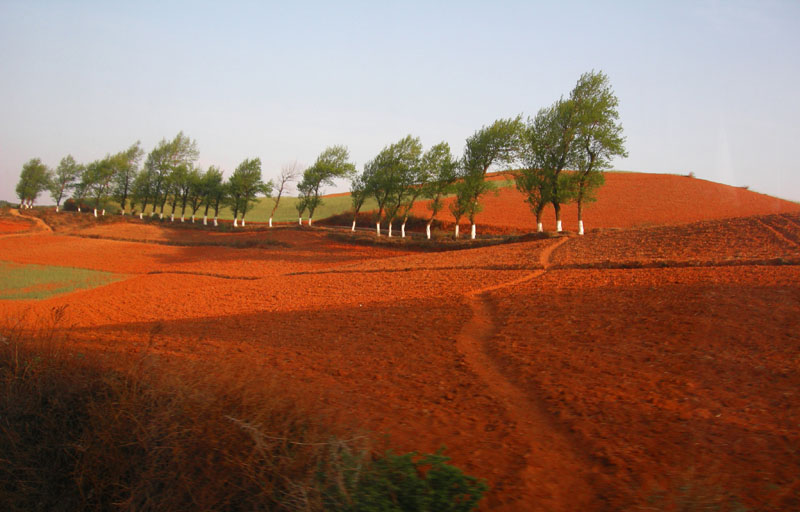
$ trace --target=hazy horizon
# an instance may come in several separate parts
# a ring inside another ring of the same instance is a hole
[[[531,116],[571,90],[581,73],[595,69],[607,74],[619,99],[629,158],[615,161],[614,168],[628,171],[685,174],[800,202],[800,166],[787,151],[799,137],[800,100],[797,96],[800,4],[793,2],[678,2],[661,4],[572,2],[556,5],[525,2],[379,5],[365,2],[280,4],[245,2],[223,6],[180,2],[145,2],[122,6],[100,2],[5,2],[0,7],[0,199],[15,201],[14,189],[23,163],[36,156],[53,168],[67,153],[84,163],[124,149],[139,139],[146,151],[180,131],[197,140],[202,168],[217,164],[229,175],[244,158],[261,157],[265,180],[276,177],[282,165],[294,161],[309,165],[327,145],[346,144],[359,169],[383,147],[408,134],[419,136],[426,148],[443,140],[460,156],[465,138],[500,117]],[[325,192],[346,191],[342,184]],[[50,203],[46,192],[37,203]]]

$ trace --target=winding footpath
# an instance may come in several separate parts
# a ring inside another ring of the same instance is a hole
[[[514,502],[506,505],[501,510],[523,510],[539,511],[562,510],[583,510],[596,503],[598,498],[590,483],[590,470],[594,464],[576,448],[565,432],[560,429],[555,420],[546,410],[543,403],[531,397],[513,383],[502,371],[486,351],[486,344],[494,336],[496,329],[491,314],[488,293],[494,290],[519,284],[536,278],[547,272],[551,253],[558,247],[567,241],[568,237],[563,237],[542,251],[540,261],[543,269],[532,272],[519,279],[476,290],[465,296],[473,317],[462,329],[456,338],[457,347],[469,367],[489,389],[490,393],[504,409],[515,430],[514,434],[528,445],[528,453],[519,455],[526,460],[525,468],[519,476],[525,493]]]

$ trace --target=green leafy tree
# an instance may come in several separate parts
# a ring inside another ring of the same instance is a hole
[[[203,178],[204,174],[200,168],[195,168],[190,172],[189,181],[188,203],[191,210],[191,222],[194,223],[198,209],[202,206],[206,192],[203,183]]]
[[[146,166],[143,170],[137,174],[132,186],[131,197],[132,209],[135,204],[140,204],[141,208],[139,212],[139,218],[142,219],[148,205],[152,202],[153,206],[153,212],[155,212],[155,203],[156,191],[155,184],[156,178],[153,170]]]
[[[111,157],[108,156],[102,159],[94,161],[87,165],[85,172],[83,174],[83,181],[87,190],[87,194],[94,199],[94,216],[97,217],[98,209],[102,209],[102,214],[105,215],[105,208],[110,197],[112,181],[114,177],[115,169]]]
[[[349,152],[345,146],[336,145],[326,148],[318,157],[314,164],[304,171],[302,181],[297,187],[305,192],[305,206],[309,213],[308,225],[311,225],[314,212],[322,203],[322,187],[333,185],[336,178],[345,178],[355,172],[355,165],[349,162]]]
[[[578,126],[574,146],[574,155],[576,171],[575,181],[577,207],[580,235],[584,233],[582,214],[584,202],[595,201],[595,190],[604,183],[604,170],[610,168],[610,162],[615,157],[627,157],[622,127],[619,121],[618,100],[612,90],[608,77],[601,72],[592,71],[581,76],[571,94],[571,99],[575,104],[577,114],[576,118]]]
[[[307,209],[308,201],[310,192],[309,189],[309,183],[302,181],[298,185],[298,195],[297,200],[295,203],[295,207],[298,212],[298,225],[302,226],[302,218],[303,214]]]
[[[368,191],[368,195],[375,197],[378,207],[376,223],[376,233],[380,236],[381,220],[384,214],[388,224],[388,235],[392,236],[392,224],[408,195],[410,188],[416,184],[421,167],[422,146],[419,139],[408,135],[399,141],[383,148],[373,159],[366,164],[364,172]]]
[[[149,153],[145,163],[145,169],[153,173],[154,199],[154,205],[160,205],[159,216],[163,218],[164,208],[173,191],[173,185],[170,175],[177,167],[182,166],[191,169],[199,154],[196,142],[180,132],[171,140],[162,139],[156,147]]]
[[[50,186],[50,172],[47,166],[41,162],[40,158],[33,158],[24,164],[16,188],[16,193],[20,200],[20,208],[32,208],[34,203],[40,194]]]
[[[545,207],[550,201],[549,193],[552,189],[549,178],[538,157],[542,154],[541,148],[536,147],[537,139],[532,136],[532,130],[530,127],[525,134],[520,152],[520,160],[522,164],[522,168],[514,172],[515,188],[522,194],[536,218],[538,233],[543,231],[541,215]]]
[[[109,157],[110,163],[113,168],[113,173],[112,197],[120,206],[122,215],[125,215],[127,203],[138,173],[139,164],[144,153],[138,141],[126,150]],[[133,209],[133,203],[130,208]]]
[[[354,174],[351,178],[350,195],[353,212],[353,218],[351,231],[355,233],[357,217],[368,196],[369,192],[367,185],[366,178],[364,173],[360,173],[358,174]]]
[[[484,126],[467,139],[462,160],[463,174],[463,180],[457,188],[458,192],[464,195],[461,202],[471,223],[471,237],[475,239],[476,233],[475,216],[480,210],[480,198],[488,191],[492,189],[492,185],[485,181],[486,174],[493,165],[512,163],[518,154],[523,125],[521,115],[514,118],[500,119],[488,126]]]
[[[452,157],[449,145],[445,142],[441,142],[428,150],[423,156],[422,165],[429,177],[426,184],[423,188],[423,196],[431,200],[428,207],[431,211],[431,215],[426,225],[426,238],[431,239],[431,226],[435,218],[444,205],[443,198],[453,190],[453,185],[457,179],[458,161]]]
[[[259,157],[254,159],[245,159],[235,170],[230,180],[231,196],[235,202],[234,206],[234,226],[237,226],[237,214],[241,211],[241,216],[242,226],[245,226],[245,216],[255,203],[258,195],[263,194],[270,197],[274,185],[272,181],[264,183],[262,179],[261,161]]]
[[[218,226],[218,214],[220,207],[226,200],[226,196],[227,188],[225,184],[222,172],[218,167],[210,166],[201,179],[204,192],[204,199],[203,203],[205,207],[204,214],[203,224],[207,226],[208,213],[210,208],[214,208],[214,219],[213,217],[214,226]]]
[[[59,211],[62,199],[74,188],[78,179],[83,171],[83,167],[75,161],[71,154],[62,158],[49,183],[49,191],[51,195],[56,202],[56,211]]]

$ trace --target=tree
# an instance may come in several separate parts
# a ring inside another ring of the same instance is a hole
[[[423,188],[423,196],[432,200],[427,207],[431,210],[431,215],[426,225],[426,238],[431,239],[431,226],[436,216],[443,206],[443,197],[450,192],[457,177],[458,161],[452,157],[449,145],[444,141],[430,148],[423,156],[422,164],[429,176],[427,183]]]
[[[115,170],[110,156],[106,156],[104,159],[94,161],[87,165],[85,172],[83,174],[83,182],[89,196],[94,198],[94,216],[97,217],[97,210],[102,207],[102,215],[105,215],[105,206],[110,197],[111,185]]]
[[[155,201],[156,192],[155,187],[156,178],[153,170],[145,166],[142,172],[138,173],[134,181],[131,194],[132,209],[134,204],[141,203],[141,209],[139,213],[139,218],[142,219],[148,205],[152,200],[153,204],[153,213],[155,213],[156,206]]]
[[[311,225],[314,212],[322,203],[321,195],[323,185],[334,185],[334,178],[345,178],[355,171],[355,165],[349,162],[349,152],[345,146],[336,145],[326,148],[318,157],[314,164],[304,171],[302,180],[298,187],[303,189],[305,198],[305,206],[309,212],[308,224]]]
[[[357,216],[368,196],[369,192],[365,173],[352,175],[350,190],[351,203],[353,210],[353,219],[351,231],[355,232]]]
[[[459,225],[461,218],[465,215],[467,208],[467,203],[469,200],[469,196],[468,191],[464,189],[462,185],[463,181],[456,183],[456,195],[453,201],[449,204],[449,208],[455,220],[454,237],[459,239]]]
[[[273,218],[283,194],[287,190],[289,183],[296,181],[300,174],[300,167],[296,161],[291,164],[287,164],[282,166],[280,174],[277,181],[277,191],[274,204],[269,217],[269,227],[272,227]]]
[[[204,173],[202,173],[200,168],[195,168],[190,172],[189,181],[189,187],[188,202],[192,212],[191,217],[191,223],[195,222],[196,213],[203,203],[206,191],[203,185],[203,181]]]
[[[307,183],[301,182],[298,186],[298,195],[297,200],[295,206],[298,212],[298,225],[302,226],[302,217],[307,208],[309,192]]]
[[[518,154],[521,133],[523,128],[521,115],[517,117],[497,120],[492,125],[483,127],[466,140],[462,165],[464,173],[463,177],[464,181],[458,186],[458,190],[465,195],[462,199],[464,211],[468,216],[471,224],[471,237],[475,239],[476,233],[475,216],[480,210],[480,197],[493,187],[485,182],[486,173],[495,164],[510,164]]]
[[[522,163],[522,168],[514,173],[515,186],[524,196],[536,218],[538,233],[543,231],[541,216],[544,208],[550,201],[549,193],[552,189],[548,176],[545,171],[539,158],[543,152],[536,144],[538,139],[534,135],[532,125],[525,133],[520,152],[520,159]]]
[[[83,171],[83,167],[75,161],[71,155],[67,155],[66,157],[62,158],[49,183],[49,191],[51,195],[56,202],[56,212],[59,211],[61,201],[75,186],[78,179]]]
[[[170,142],[163,138],[156,147],[149,153],[145,163],[145,169],[153,173],[154,205],[160,205],[160,216],[163,220],[163,211],[169,195],[172,191],[169,177],[173,170],[181,165],[191,168],[198,157],[199,153],[197,148],[196,141],[190,139],[180,131]],[[155,215],[155,206],[153,212]]]
[[[218,226],[218,214],[220,206],[225,200],[225,196],[227,189],[225,185],[222,173],[218,167],[210,166],[202,178],[202,187],[204,191],[204,204],[205,206],[203,224],[207,226],[208,212],[213,205],[214,211],[214,226]]]
[[[110,157],[110,162],[114,172],[112,198],[120,204],[121,210],[121,214],[125,215],[127,201],[137,175],[139,163],[144,153],[139,141],[137,142],[124,151],[118,153]]]
[[[594,191],[604,183],[603,171],[610,167],[610,160],[616,157],[627,157],[622,127],[619,122],[618,101],[611,88],[608,77],[601,72],[592,71],[581,76],[571,94],[571,100],[575,103],[577,126],[574,156],[577,168],[575,179],[579,234],[584,234],[582,215],[583,203],[595,200]]]
[[[261,175],[261,162],[259,157],[254,159],[245,159],[236,169],[230,180],[231,196],[235,202],[234,207],[234,226],[237,226],[237,213],[241,211],[242,226],[245,226],[245,217],[247,212],[255,203],[258,194],[271,195],[273,187],[273,182],[271,181],[264,183]]]
[[[374,196],[378,205],[376,224],[377,235],[380,236],[380,230],[381,220],[384,212],[389,226],[388,235],[392,235],[392,223],[407,196],[409,189],[416,183],[421,165],[422,146],[419,139],[408,135],[399,141],[383,148],[376,157],[367,163],[365,167],[366,182],[369,195]]]
[[[173,220],[177,203],[180,202],[181,206],[181,222],[185,222],[185,211],[192,185],[193,175],[196,171],[183,165],[179,165],[173,172],[172,177],[174,185],[174,198],[172,216]]]
[[[21,172],[19,181],[16,187],[16,193],[20,200],[20,208],[32,208],[35,201],[41,192],[48,188],[50,181],[50,172],[47,166],[41,162],[40,158],[33,158],[24,164]]]

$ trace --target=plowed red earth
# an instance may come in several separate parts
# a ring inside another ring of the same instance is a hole
[[[695,224],[616,230],[444,253],[423,253],[352,245],[328,239],[323,229],[283,228],[265,232],[227,234],[163,227],[132,220],[110,224],[85,223],[53,233],[0,238],[0,260],[81,267],[129,274],[129,279],[40,301],[0,301],[0,315],[34,325],[53,308],[66,305],[71,343],[112,353],[159,353],[172,360],[240,358],[263,372],[319,391],[320,407],[337,410],[346,420],[390,437],[390,444],[400,450],[433,451],[445,444],[455,464],[488,481],[492,489],[481,507],[486,510],[676,510],[741,504],[753,510],[800,510],[800,215],[760,211],[760,216],[711,220],[735,212],[720,206],[720,212]],[[224,246],[249,238],[273,241],[272,245],[243,249]],[[634,216],[652,223],[676,215]],[[613,227],[613,220],[599,220],[598,225]]]
[[[679,175],[610,172],[605,175],[605,184],[597,191],[597,201],[584,206],[583,217],[586,230],[601,228],[624,228],[682,224],[699,221],[735,217],[793,212],[800,211],[799,204],[743,189]],[[530,232],[536,229],[535,217],[518,191],[512,185],[487,194],[482,200],[483,210],[475,218],[480,233]],[[573,204],[562,206],[562,220],[564,229],[577,232],[577,207]],[[552,207],[547,207],[542,215],[545,229],[555,229],[555,218]],[[431,216],[427,204],[421,201],[413,209],[414,214],[423,218]],[[437,218],[451,223],[455,220],[446,206]],[[494,177],[495,182],[503,181],[505,177]]]

